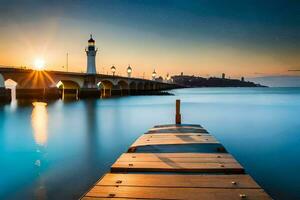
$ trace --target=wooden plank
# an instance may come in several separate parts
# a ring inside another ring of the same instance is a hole
[[[244,199],[259,200],[270,200],[271,198],[261,189],[240,189],[202,188],[173,188],[151,187],[131,187],[121,186],[117,187],[113,186],[95,186],[87,193],[86,197],[111,198],[126,198],[130,199],[134,198],[147,199],[179,199],[216,200],[240,200],[242,195],[247,197]]]
[[[229,154],[224,154],[226,153],[221,154],[199,153],[123,153],[116,162],[173,162],[180,163],[178,162],[189,163],[236,163],[237,161]]]
[[[170,132],[168,133],[158,133],[154,134],[148,133],[141,136],[139,137],[150,138],[163,138],[176,137],[174,136],[179,137],[204,137],[209,138],[214,136],[204,133],[189,133],[191,132],[183,133]]]
[[[115,162],[111,167],[111,172],[190,172],[213,173],[244,173],[244,170],[242,166],[238,163],[194,163],[172,162],[165,162],[161,161],[163,162]]]
[[[160,134],[162,133],[159,133],[155,134],[145,134],[139,137],[139,140],[144,140],[157,139],[155,140],[161,139],[165,139],[169,140],[176,139],[176,140],[178,139],[190,141],[191,140],[198,140],[202,138],[203,139],[215,139],[212,135],[200,133],[166,133]]]
[[[202,188],[244,188],[260,189],[260,186],[248,175],[188,175],[180,174],[182,175],[170,174],[116,174],[108,173],[95,185],[102,186],[116,186],[153,187],[179,187]]]
[[[142,135],[142,137],[155,137],[153,138],[158,137],[180,137],[178,138],[184,137],[182,138],[187,137],[206,137],[210,138],[208,137],[213,137],[212,135],[203,133],[182,133],[171,132],[167,133],[163,133],[149,134],[150,133]]]
[[[112,165],[111,170],[113,172],[172,172],[204,172],[209,173],[209,172],[232,173],[242,173],[245,171],[238,162],[232,157],[228,154],[215,154],[189,153],[125,153]]]
[[[184,129],[189,129],[198,130],[202,130],[205,128],[200,127],[184,126],[172,126],[168,127],[164,127],[154,128],[149,129],[149,131],[164,130],[169,130]]]
[[[197,124],[167,124],[163,125],[156,125],[152,128],[161,128],[176,127],[187,127],[198,128],[202,128],[202,126]]]
[[[186,136],[183,134],[171,134],[160,138],[154,137],[155,134],[152,134],[153,136],[151,139],[149,136],[150,134],[145,134],[138,138],[131,146],[131,148],[140,146],[157,145],[171,145],[190,144],[213,144],[220,143],[212,136],[210,135],[202,136],[193,135],[195,136],[188,135]]]
[[[205,141],[212,140],[216,140],[213,136],[209,135],[197,134],[179,134],[173,133],[175,134],[160,134],[156,136],[154,135],[156,134],[146,134],[140,137],[139,140],[175,140],[193,141],[198,141],[207,140]]]
[[[199,133],[208,133],[207,130],[206,130],[203,128],[184,127],[174,127],[168,128],[170,127],[165,127],[163,128],[153,128],[148,131],[148,133],[163,133],[174,132],[181,133],[179,132],[184,133],[188,132]]]
[[[202,130],[198,129],[200,130],[188,129],[167,129],[165,130],[154,130],[146,132],[145,134],[163,133],[204,133],[208,134],[208,132],[204,129]]]
[[[137,158],[141,157],[146,158],[153,158],[160,157],[165,158],[163,157],[170,158],[234,158],[231,154],[225,153],[125,153],[120,156],[125,156]]]
[[[219,143],[210,143],[191,144],[187,143],[189,144],[182,144],[174,145],[170,144],[162,145],[151,145],[141,146],[133,148],[129,148],[127,152],[134,153],[132,152],[141,153],[188,153],[192,152],[199,153],[227,153],[226,149]]]

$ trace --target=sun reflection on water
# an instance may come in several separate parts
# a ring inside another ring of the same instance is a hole
[[[32,124],[34,137],[35,142],[39,145],[43,146],[47,143],[48,137],[47,129],[48,125],[48,118],[47,107],[47,103],[41,102],[34,102],[33,105],[34,106],[31,117]]]

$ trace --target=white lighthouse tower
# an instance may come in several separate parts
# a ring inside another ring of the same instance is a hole
[[[96,60],[95,62],[96,54],[98,49],[95,49],[95,41],[92,37],[92,35],[90,35],[90,39],[88,41],[88,47],[86,48],[87,60],[87,74],[96,74]]]

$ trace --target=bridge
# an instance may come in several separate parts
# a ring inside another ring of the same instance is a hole
[[[137,94],[151,93],[152,92],[177,88],[178,86],[174,84],[166,83],[157,81],[138,78],[134,78],[111,75],[70,72],[54,71],[47,71],[45,70],[41,71],[28,69],[10,68],[0,68],[0,88],[2,99],[10,93],[15,87],[16,98],[37,98],[42,97],[47,99],[51,99],[71,97],[79,98],[90,97],[102,97],[119,96]]]
[[[116,76],[114,75],[115,71],[113,71],[113,75],[96,74],[96,56],[98,49],[95,45],[95,41],[91,35],[88,41],[88,45],[85,49],[87,57],[87,68],[86,73],[67,72],[57,71],[50,71],[42,70],[44,66],[37,66],[37,70],[18,68],[0,67],[0,99],[9,101],[11,96],[15,96],[17,98],[40,98],[51,99],[71,97],[79,98],[90,97],[102,97],[119,96],[133,94],[141,94],[157,91],[177,88],[178,86],[174,84],[165,83],[157,81],[130,77],[132,69],[129,65],[128,70],[128,77]],[[115,70],[115,67],[111,68]]]

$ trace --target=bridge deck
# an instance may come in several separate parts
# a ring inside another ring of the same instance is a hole
[[[111,167],[111,173],[108,173],[91,188],[82,198],[84,200],[117,199],[186,199],[219,200],[236,200],[240,199],[263,200],[270,200],[271,198],[249,175],[245,174],[244,168],[224,149],[223,153],[211,151],[206,144],[216,143],[220,144],[199,125],[164,125],[162,126],[156,126],[147,133],[143,135],[130,147],[129,152],[121,155]],[[184,150],[184,146],[178,144],[183,144],[189,146],[197,144],[202,147],[200,152]],[[167,153],[156,147],[162,145],[166,145],[170,152]],[[151,148],[145,151],[145,145]],[[203,148],[208,148],[204,153]]]

